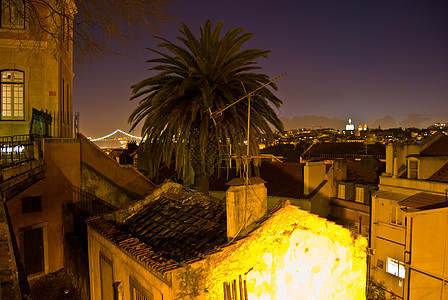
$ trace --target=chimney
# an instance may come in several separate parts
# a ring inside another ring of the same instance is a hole
[[[313,192],[322,182],[325,178],[326,172],[326,167],[324,161],[317,161],[313,162],[307,162],[305,166],[304,167],[304,194],[307,195]]]
[[[347,163],[345,159],[336,159],[333,164],[334,179],[335,181],[339,181],[347,179]]]
[[[244,178],[235,178],[226,184],[230,186],[226,193],[227,230],[227,236],[229,240],[239,236],[243,236],[253,229],[256,221],[267,214],[267,190],[265,186],[265,181],[258,177],[249,177],[249,183],[246,187]],[[246,198],[246,190],[247,192],[247,201]]]

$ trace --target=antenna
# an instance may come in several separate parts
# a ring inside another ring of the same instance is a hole
[[[246,209],[248,195],[249,175],[249,159],[256,156],[250,156],[250,124],[251,102],[251,97],[254,96],[257,91],[286,75],[286,72],[279,76],[253,90],[254,91],[247,92],[243,82],[241,82],[245,95],[236,100],[225,107],[215,112],[212,112],[211,108],[208,109],[210,116],[213,121],[215,126],[217,125],[215,118],[220,115],[226,110],[247,97],[248,103],[248,113],[247,128],[246,155],[244,160],[243,169],[243,174],[245,185],[244,211],[245,218],[244,225],[248,221]]]

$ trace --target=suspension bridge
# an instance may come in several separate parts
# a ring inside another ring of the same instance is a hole
[[[97,138],[89,138],[90,140],[91,141],[95,143],[98,147],[103,148],[125,148],[128,142],[135,142],[140,143],[143,139],[142,137],[136,136],[118,129],[117,129],[111,133],[101,137]]]

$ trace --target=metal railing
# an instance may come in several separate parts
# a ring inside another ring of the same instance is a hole
[[[40,153],[35,153],[35,149],[41,152],[40,142],[39,140],[33,141],[31,140],[29,135],[17,135],[15,136],[6,136],[0,137],[0,169],[6,168],[26,162],[30,161],[38,157],[42,154]]]
[[[90,194],[75,186],[71,186],[73,193],[73,202],[76,207],[77,208],[84,211],[90,215],[98,215],[111,212],[117,209],[115,206],[95,196]]]
[[[67,138],[71,138],[76,137],[79,132],[79,113],[76,112],[72,113],[52,112],[46,111],[40,111],[33,109],[33,118],[31,126],[30,134],[33,136],[37,135],[41,137]]]

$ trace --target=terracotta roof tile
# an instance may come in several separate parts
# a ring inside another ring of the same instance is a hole
[[[230,181],[226,183],[226,185],[231,186],[236,186],[245,185],[245,179],[240,177],[236,177],[238,178],[234,178]],[[258,177],[250,177],[248,181],[249,181],[249,184],[258,184],[265,183],[267,182]]]
[[[379,177],[385,169],[384,163],[380,163],[377,168],[373,169],[369,169],[363,168],[362,163],[358,161],[354,162],[348,162],[347,165],[347,180],[362,181],[368,183],[378,183],[379,181]]]
[[[266,185],[268,196],[286,197],[299,199],[304,197],[303,164],[297,163],[284,163],[272,162],[270,163],[262,163],[260,170],[260,177],[267,182]]]
[[[428,179],[428,180],[442,182],[448,182],[448,163],[447,163],[443,166],[429,178]]]
[[[345,154],[362,155],[366,154],[373,155],[385,155],[385,146],[380,143],[370,144],[347,142],[333,142],[331,143],[319,142],[312,147],[309,151],[308,156],[310,157],[314,157],[326,154]],[[367,153],[365,152],[367,148]]]
[[[220,200],[208,197],[194,191],[184,188],[181,193],[175,193],[165,192],[139,209],[123,222],[119,223],[112,221],[114,212],[108,216],[88,218],[87,224],[122,249],[128,252],[155,270],[162,272],[179,267],[179,262],[195,260],[214,250],[218,247],[227,243],[225,203]]]
[[[260,178],[265,181],[268,196],[286,197],[298,199],[302,198],[304,189],[303,180],[303,164],[290,162],[262,162],[260,169]],[[226,170],[221,170],[220,176],[212,178],[210,185],[210,190],[221,191],[226,191],[228,188],[227,182],[231,181],[232,179],[240,177],[233,168],[229,173],[229,177],[227,177]]]
[[[440,138],[439,138],[434,142],[426,148],[420,152],[421,157],[422,156],[448,156],[448,136],[444,135],[445,134],[440,134]]]
[[[448,206],[448,203],[445,196],[437,195],[422,192],[411,196],[407,198],[399,203],[400,205],[418,209],[423,210],[444,207]]]

